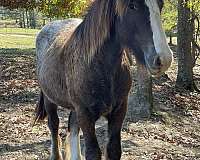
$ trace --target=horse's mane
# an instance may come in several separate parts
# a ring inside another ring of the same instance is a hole
[[[105,41],[106,39],[110,37],[110,34],[111,28],[114,24],[115,15],[116,16],[122,16],[125,11],[126,6],[129,0],[97,0],[95,1],[94,1],[85,17],[83,21],[76,29],[67,42],[65,47],[65,51],[68,55],[68,59],[69,58],[71,54],[77,61],[82,55],[84,59],[84,60],[88,62],[92,61],[91,60],[98,51]]]

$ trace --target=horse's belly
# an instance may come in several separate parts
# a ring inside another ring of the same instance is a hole
[[[67,94],[63,94],[63,92],[56,91],[54,90],[50,91],[52,93],[53,91],[53,94],[49,94],[49,91],[48,89],[48,93],[45,91],[44,91],[49,100],[59,106],[61,106],[65,108],[72,109],[73,109],[73,108],[66,95]]]
[[[59,106],[61,106],[67,108],[72,109],[72,106],[69,101],[68,98],[66,89],[63,89],[61,85],[56,83],[51,83],[51,85],[44,85],[46,84],[41,85],[41,87],[44,93],[48,98],[49,100]]]

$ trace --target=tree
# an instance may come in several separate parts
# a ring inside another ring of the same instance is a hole
[[[50,18],[59,18],[76,17],[80,17],[85,9],[88,5],[91,2],[88,0],[38,0],[37,2],[39,10],[46,16]]]
[[[46,16],[50,18],[60,18],[75,17],[80,17],[83,11],[88,5],[91,1],[92,0],[1,0],[0,2],[0,6],[2,6],[11,9],[24,9],[27,11],[33,11],[33,9],[37,9],[41,12]]]
[[[5,8],[12,9],[24,8],[29,9],[36,8],[37,5],[36,0],[1,0],[0,2],[0,6],[7,7]]]
[[[145,66],[137,62],[136,61],[137,68],[136,79],[135,86],[136,92],[131,94],[129,97],[129,105],[127,115],[127,119],[129,119],[131,121],[135,122],[139,120],[148,118],[151,116],[151,112],[153,107],[153,103],[152,86],[152,81],[151,77],[148,72]]]
[[[192,21],[192,16],[191,7],[188,5],[190,1],[188,0],[178,0],[178,22],[177,26],[178,30],[177,41],[178,49],[177,47],[178,63],[178,73],[177,77],[176,86],[179,88],[185,89],[191,91],[192,91],[196,88],[193,77],[193,68],[194,66],[193,61],[192,48],[192,44],[194,25]]]
[[[162,20],[165,31],[167,35],[168,36],[170,37],[170,41],[169,44],[173,45],[172,39],[173,35],[174,37],[175,35],[174,31],[176,30],[177,20],[177,1],[165,1],[165,3],[162,13]]]
[[[36,22],[35,11],[37,11],[41,13],[46,17],[52,19],[60,19],[72,17],[81,17],[85,9],[91,1],[92,0],[1,0],[0,2],[0,6],[6,7],[10,10],[16,10],[16,9],[21,11],[20,22],[19,21],[20,27],[35,28],[36,26]]]

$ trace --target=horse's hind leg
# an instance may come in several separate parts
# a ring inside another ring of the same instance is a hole
[[[109,138],[108,143],[106,148],[106,152],[105,159],[108,160],[120,160],[122,151],[121,150],[121,129],[123,124],[123,120],[124,120],[127,108],[127,98],[125,98],[122,103],[117,106],[115,106],[116,108],[114,111],[107,116],[108,120],[108,136]]]
[[[68,127],[70,134],[67,138],[66,140],[65,151],[65,160],[81,160],[81,156],[80,141],[80,137],[79,132],[80,130],[77,119],[76,112],[71,111],[69,116],[69,120]]]
[[[59,126],[59,120],[57,112],[57,105],[49,101],[47,97],[44,97],[44,101],[45,107],[48,117],[48,126],[50,130],[51,134],[51,153],[50,160],[62,160],[62,157],[59,146],[60,146],[60,139],[58,134]]]

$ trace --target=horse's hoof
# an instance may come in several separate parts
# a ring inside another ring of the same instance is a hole
[[[71,152],[69,155],[69,151],[67,155],[65,151],[66,150],[62,150],[62,154],[63,160],[86,160],[81,156],[73,157],[72,159],[71,154]]]
[[[48,160],[64,160],[60,157],[52,157]]]
[[[62,155],[63,159],[64,160],[69,160],[66,158],[66,154],[64,150],[61,150]]]
[[[61,153],[60,155],[51,155],[49,159],[50,160],[63,160]]]

